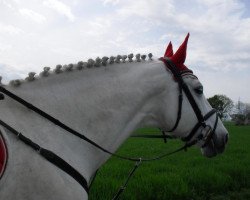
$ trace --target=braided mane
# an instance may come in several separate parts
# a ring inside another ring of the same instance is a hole
[[[16,87],[20,86],[20,85],[25,82],[30,82],[34,81],[39,78],[46,77],[52,74],[58,74],[75,70],[82,70],[91,68],[95,67],[99,67],[103,66],[106,67],[107,65],[111,65],[115,63],[137,62],[142,62],[146,61],[147,55],[136,54],[134,60],[134,54],[132,53],[128,55],[120,55],[107,57],[107,56],[102,57],[102,58],[98,57],[94,60],[95,59],[88,59],[87,62],[79,61],[78,63],[74,64],[62,65],[58,64],[52,71],[50,67],[44,67],[42,73],[41,71],[38,76],[35,72],[29,72],[27,77],[23,80],[24,79],[20,79],[10,80],[9,85]],[[153,56],[151,52],[148,55],[148,60],[151,61]],[[2,84],[1,82],[2,78],[0,75],[0,85]]]

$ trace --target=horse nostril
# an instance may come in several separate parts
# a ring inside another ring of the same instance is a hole
[[[229,135],[227,133],[225,136],[225,145],[228,141],[228,139]]]

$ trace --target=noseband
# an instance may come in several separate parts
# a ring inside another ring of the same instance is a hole
[[[211,109],[208,113],[203,116],[201,111],[196,102],[189,88],[185,82],[184,81],[182,76],[183,72],[178,69],[175,65],[170,59],[165,57],[161,57],[159,60],[161,60],[165,65],[165,67],[171,71],[174,77],[178,84],[179,93],[178,102],[178,109],[177,118],[173,128],[168,131],[163,131],[166,132],[173,132],[178,126],[179,122],[181,118],[182,109],[183,95],[183,90],[189,102],[193,109],[198,121],[191,131],[186,137],[182,138],[183,141],[188,142],[194,139],[194,135],[198,130],[198,129],[202,127],[204,131],[205,130],[206,130],[204,136],[201,132],[195,139],[195,140],[200,141],[202,139],[203,143],[202,147],[205,147],[211,140],[215,132],[218,122],[218,115],[216,109]],[[207,120],[215,114],[216,118],[213,129],[211,126],[210,126],[206,124],[206,120]],[[193,72],[190,69],[189,72]]]

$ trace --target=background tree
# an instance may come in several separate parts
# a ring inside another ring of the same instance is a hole
[[[236,125],[250,125],[250,104],[248,103],[244,103],[240,101],[238,101],[238,102],[235,106],[235,110],[234,114],[231,115],[232,119],[232,121],[234,121]]]
[[[243,113],[245,117],[244,124],[245,125],[249,125],[250,123],[250,104],[248,103],[245,104],[245,109],[244,113]]]
[[[211,106],[217,110],[220,117],[221,118],[225,117],[226,115],[230,113],[230,112],[234,106],[233,102],[230,98],[225,95],[214,95],[214,96],[207,99]]]
[[[246,105],[245,114],[247,119],[250,119],[250,103],[246,103]]]

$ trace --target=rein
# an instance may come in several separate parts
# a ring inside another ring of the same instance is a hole
[[[218,120],[218,116],[215,109],[213,109],[203,116],[190,91],[187,85],[183,80],[181,73],[177,67],[172,63],[172,61],[166,58],[160,58],[160,60],[164,62],[166,68],[170,69],[178,83],[179,88],[178,107],[177,119],[172,129],[168,131],[162,131],[163,135],[159,136],[160,135],[142,135],[138,137],[158,138],[162,138],[166,141],[167,138],[172,138],[174,137],[165,134],[165,132],[173,132],[177,127],[181,118],[182,105],[183,97],[183,90],[186,95],[196,115],[198,122],[194,127],[187,137],[181,139],[187,143],[183,146],[174,151],[163,154],[156,157],[150,158],[133,158],[120,155],[111,152],[96,143],[82,134],[70,127],[60,121],[37,107],[26,101],[20,97],[11,92],[0,85],[0,100],[4,99],[4,94],[8,96],[39,115],[65,130],[70,133],[76,136],[94,146],[104,152],[120,159],[132,161],[136,162],[135,166],[129,175],[124,185],[120,189],[113,199],[118,199],[121,194],[125,189],[128,182],[138,167],[142,162],[146,162],[158,160],[191,147],[201,140],[204,141],[203,148],[207,145],[212,138],[217,126]],[[11,132],[19,138],[24,143],[32,148],[36,151],[43,157],[76,180],[85,190],[88,194],[89,189],[87,181],[80,173],[69,164],[60,157],[51,151],[43,148],[22,134],[6,123],[0,120],[0,124]],[[216,114],[216,120],[213,129],[208,125],[206,125],[206,120],[210,118],[214,114]],[[197,137],[193,139],[194,136],[200,127],[208,128],[207,132],[204,136],[201,134]]]
[[[37,107],[28,102],[14,94],[8,90],[1,86],[0,87],[0,92],[1,92],[18,102],[28,108],[35,112],[39,115],[65,130],[78,137],[83,140],[84,140],[92,145],[106,153],[118,158],[125,160],[134,161],[136,162],[141,161],[150,161],[157,160],[158,157],[152,158],[143,158],[145,159],[139,158],[133,158],[120,155],[113,153],[102,147],[93,141],[77,131],[71,128],[65,124],[60,121],[49,114],[43,111]],[[180,148],[181,150],[185,149],[191,145],[189,144],[187,144]],[[10,130],[9,128],[4,125],[7,123],[0,123],[2,125],[6,128]],[[161,157],[167,155],[165,154],[161,155],[163,156],[158,156]],[[4,122],[2,121],[0,121],[0,122]]]
[[[21,132],[19,132],[12,127],[1,120],[0,119],[0,124],[16,136],[17,138],[30,147],[38,153],[47,160],[72,177],[73,178],[84,188],[87,193],[89,192],[88,184],[85,178],[75,169],[60,157],[51,151],[47,149],[43,148],[39,145],[23,135]]]

